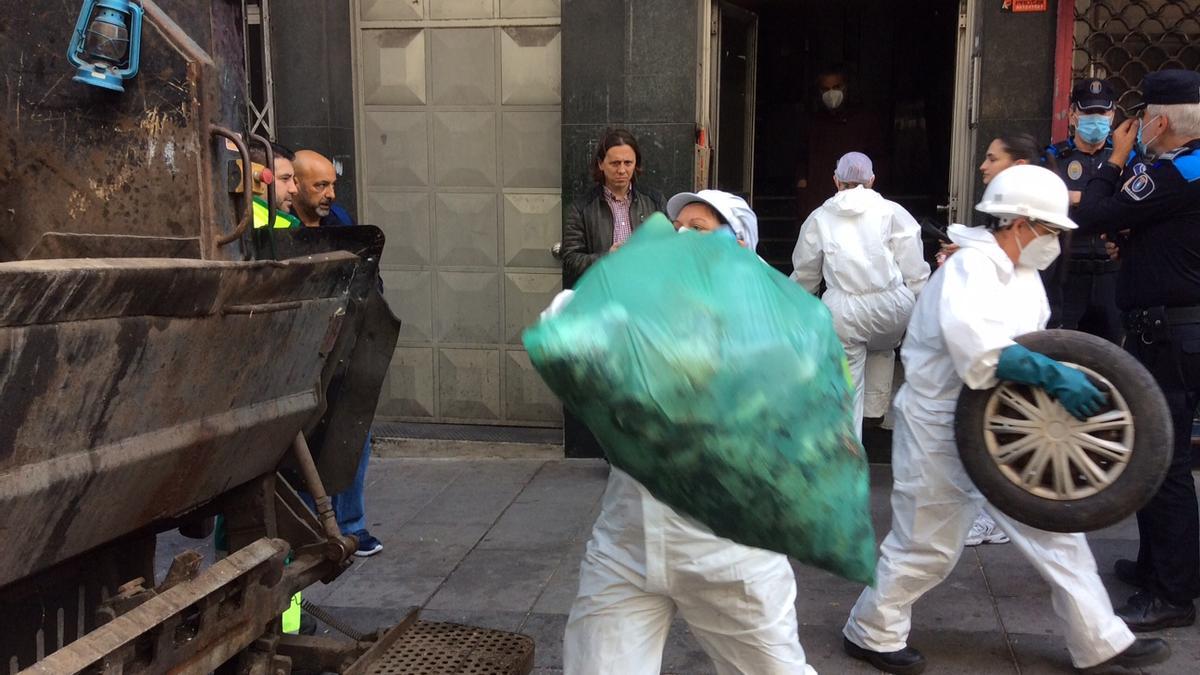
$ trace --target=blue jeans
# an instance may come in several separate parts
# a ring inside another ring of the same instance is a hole
[[[354,479],[351,485],[343,491],[330,497],[340,531],[344,536],[366,530],[365,505],[365,477],[369,460],[372,437],[368,434]],[[300,492],[299,494],[312,511],[316,511],[315,502],[307,492]]]

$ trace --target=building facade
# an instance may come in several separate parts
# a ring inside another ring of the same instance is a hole
[[[1131,104],[1141,74],[1164,67],[1200,69],[1200,0],[915,0],[906,3],[872,0],[295,0],[254,16],[270,18],[254,43],[273,65],[258,86],[272,94],[256,113],[285,144],[323,149],[342,167],[338,198],[389,236],[383,264],[387,297],[405,324],[379,407],[380,420],[522,427],[561,427],[563,410],[532,369],[520,343],[521,332],[561,287],[560,267],[549,251],[560,238],[563,208],[589,188],[588,164],[597,136],[608,126],[624,126],[639,138],[645,159],[644,183],[665,193],[708,186],[746,194],[762,219],[764,257],[783,268],[799,227],[794,174],[808,118],[816,104],[814,76],[835,64],[850,75],[850,100],[876,116],[884,133],[879,188],[920,216],[944,222],[968,220],[980,187],[976,168],[986,144],[1000,132],[1025,131],[1047,142],[1066,135],[1067,96],[1073,76],[1107,77]],[[567,428],[567,454],[593,454],[585,434]]]

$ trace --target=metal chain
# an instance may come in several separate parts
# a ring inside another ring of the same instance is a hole
[[[1073,67],[1075,77],[1096,77],[1106,79],[1120,94],[1119,105],[1125,108],[1140,101],[1140,96],[1135,90],[1146,73],[1166,68],[1179,68],[1200,71],[1200,0],[1075,0],[1075,39]]]

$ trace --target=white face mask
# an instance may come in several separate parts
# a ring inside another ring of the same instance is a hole
[[[844,101],[844,91],[836,89],[831,89],[822,93],[821,98],[824,105],[830,110],[834,110],[840,107]]]
[[[1051,234],[1039,235],[1021,248],[1017,266],[1033,268],[1040,271],[1047,269],[1060,254],[1061,250],[1058,236]],[[1032,229],[1032,225],[1026,224]]]

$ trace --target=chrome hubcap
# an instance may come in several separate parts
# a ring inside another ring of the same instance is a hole
[[[986,407],[985,438],[989,454],[1005,477],[1028,492],[1042,498],[1062,501],[1082,499],[1097,494],[1113,483],[1126,467],[1132,456],[1134,438],[1133,417],[1125,400],[1110,382],[1095,372],[1072,364],[1068,364],[1088,374],[1108,395],[1106,406],[1097,414],[1085,420],[1076,419],[1042,389],[1005,382],[993,392]]]

